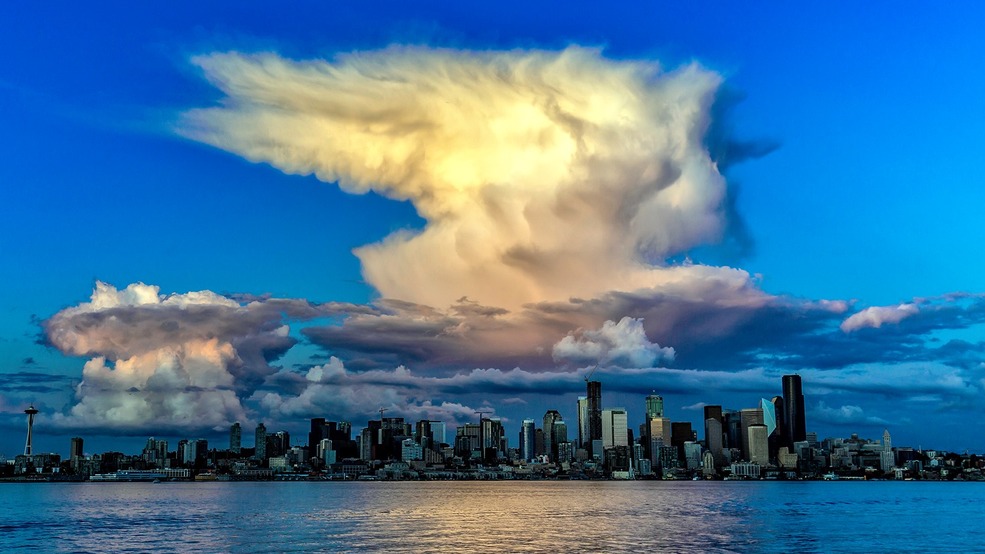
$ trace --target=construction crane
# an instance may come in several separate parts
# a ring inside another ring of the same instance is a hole
[[[598,369],[599,365],[600,364],[596,363],[589,372],[584,378],[584,382],[588,383],[590,379],[596,370]]]
[[[387,409],[382,407],[379,410],[380,416],[380,420],[382,425],[382,423],[384,418],[384,414]]]

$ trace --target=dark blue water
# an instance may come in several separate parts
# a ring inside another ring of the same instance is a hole
[[[985,484],[902,482],[542,482],[256,483],[84,483],[0,484],[0,551],[47,552],[546,552],[679,552],[816,552],[985,551]]]

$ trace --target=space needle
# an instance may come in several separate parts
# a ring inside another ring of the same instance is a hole
[[[24,455],[26,456],[32,456],[32,433],[34,417],[39,411],[32,405],[24,411],[28,418],[27,436]]]

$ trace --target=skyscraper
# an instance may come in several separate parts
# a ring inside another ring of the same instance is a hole
[[[759,408],[750,408],[741,410],[740,415],[742,438],[742,451],[743,459],[750,460],[751,451],[749,441],[749,427],[753,425],[763,425],[763,411],[761,407]]]
[[[577,402],[578,426],[578,442],[577,444],[579,448],[586,448],[585,446],[586,442],[589,442],[589,414],[587,397],[579,396]]]
[[[79,437],[73,437],[70,441],[70,460],[72,464],[76,464],[78,459],[82,458],[84,456],[83,451],[83,438]]]
[[[703,407],[704,419],[705,445],[712,454],[715,463],[720,465],[725,461],[722,455],[724,444],[724,422],[723,413],[721,405],[707,405]]]
[[[597,381],[587,381],[587,398],[589,441],[598,440],[602,440],[602,423],[601,382]],[[583,448],[591,448],[590,443],[587,447],[583,444]]]
[[[530,461],[535,455],[535,437],[536,433],[535,422],[533,419],[524,419],[521,424],[520,439],[520,455],[523,460]]]
[[[655,467],[660,461],[660,448],[671,446],[672,424],[670,418],[659,417],[648,420],[647,436],[649,441],[649,452],[651,461]]]
[[[329,428],[327,427],[325,418],[312,418],[310,421],[310,425],[308,439],[309,456],[315,457],[318,447],[323,439],[331,439]]]
[[[241,453],[241,427],[239,422],[235,422],[230,428],[229,447],[230,452],[237,454]]]
[[[429,420],[433,439],[437,445],[446,444],[446,425],[443,421]]]
[[[663,399],[660,395],[652,394],[647,396],[645,400],[646,418],[650,419],[659,417],[663,417],[664,405]]]
[[[749,450],[748,461],[764,466],[769,463],[768,439],[768,425],[754,424],[747,428]]]
[[[556,461],[557,457],[557,441],[555,435],[555,421],[563,421],[563,419],[557,410],[548,410],[543,417],[544,453],[549,456],[551,461]]]
[[[263,423],[259,423],[256,428],[255,433],[255,451],[254,458],[263,464],[266,461],[267,457],[266,453],[267,437],[266,429]]]
[[[608,448],[618,446],[628,446],[629,442],[628,437],[628,423],[627,412],[623,407],[603,410],[601,415],[602,427],[602,439],[603,448]]]
[[[784,413],[784,437],[788,444],[804,441],[806,436],[805,408],[801,377],[796,374],[782,376],[782,382]]]

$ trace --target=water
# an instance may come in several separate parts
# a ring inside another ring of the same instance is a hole
[[[533,482],[163,483],[74,483],[0,484],[0,551],[38,552],[531,552],[818,552],[981,551],[980,527],[985,520],[985,483],[873,482]]]

